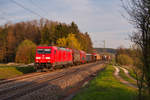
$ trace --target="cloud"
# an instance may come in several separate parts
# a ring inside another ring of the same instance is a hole
[[[101,42],[105,40],[106,42],[106,47],[113,48],[117,48],[121,45],[123,45],[125,47],[131,47],[129,46],[133,43],[130,41],[129,35],[130,33],[126,30],[122,30],[118,31],[108,31],[100,32],[90,33],[90,35],[94,44],[94,47],[103,47],[103,42]]]
[[[71,10],[72,11],[65,15],[72,16],[76,16],[75,22],[78,24],[80,29],[84,32],[91,32],[89,33],[93,41],[94,45],[94,46],[98,46],[98,44],[94,42],[97,41],[101,41],[106,40],[107,42],[107,47],[117,48],[118,47],[121,45],[125,45],[123,46],[128,47],[132,44],[129,39],[129,34],[132,32],[133,28],[128,22],[128,21],[121,16],[121,13],[125,13],[121,7],[120,6],[121,4],[117,2],[113,3],[109,3],[109,7],[106,3],[105,6],[100,6],[93,4],[91,1],[87,0],[83,0],[80,4],[80,0],[74,1],[76,0],[66,0],[68,4],[72,7]]]
[[[79,27],[79,29],[83,32],[89,32],[90,35],[94,44],[94,46],[97,46],[97,43],[93,41],[99,41],[106,40],[107,46],[107,47],[111,47],[115,48],[121,45],[124,45],[125,47],[129,47],[130,40],[126,40],[126,39],[131,32],[132,32],[133,28],[128,22],[128,21],[124,19],[121,15],[121,13],[125,13],[121,7],[120,8],[121,3],[120,0],[108,0],[110,1],[102,0],[41,0],[31,0],[35,3],[34,4],[29,0],[24,0],[20,1],[18,0],[14,0],[22,4],[26,7],[38,13],[42,16],[51,20],[57,21],[64,22],[68,24],[72,22],[73,20]],[[8,2],[3,2],[0,6],[3,5],[1,8],[5,8],[7,9],[2,9],[7,13],[6,17],[14,22],[18,22],[23,20],[39,19],[39,17],[29,12],[6,0]]]

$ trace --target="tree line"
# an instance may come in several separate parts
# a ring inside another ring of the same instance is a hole
[[[80,32],[80,31],[77,25],[73,21],[71,24],[67,24],[58,22],[52,21],[45,19],[39,19],[41,20],[36,20],[24,22],[15,23],[15,24],[8,23],[2,26],[0,26],[0,61],[1,63],[14,62],[29,63],[34,61],[34,57],[35,51],[36,46],[41,45],[47,46],[49,45],[53,45],[57,46],[73,48],[74,49],[83,50],[86,52],[91,53],[92,51],[92,42],[90,37],[88,33],[87,32],[85,33]]]

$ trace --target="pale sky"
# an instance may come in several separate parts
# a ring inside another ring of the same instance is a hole
[[[42,17],[46,18],[53,21],[65,22],[65,23],[69,24],[73,21],[77,24],[81,32],[87,32],[91,35],[90,36],[92,39],[94,47],[103,47],[103,42],[105,39],[106,43],[106,47],[111,48],[116,48],[120,46],[129,47],[131,43],[129,39],[129,34],[133,31],[133,27],[128,22],[122,15],[122,14],[126,16],[127,15],[124,10],[121,6],[121,1],[119,0],[0,0],[0,24],[2,25],[9,21],[13,22],[13,23],[22,21],[26,21],[35,19],[39,19]],[[23,6],[23,7],[18,6],[20,5]],[[18,3],[14,3],[14,2],[14,1]]]

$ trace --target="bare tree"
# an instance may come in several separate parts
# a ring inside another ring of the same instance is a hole
[[[132,55],[133,60],[134,58],[134,63],[132,67],[132,69],[134,73],[136,76],[137,83],[138,89],[138,98],[139,100],[143,100],[144,98],[143,99],[144,87],[144,74],[145,74],[143,69],[144,67],[143,68],[143,63],[141,59],[142,59],[142,54],[141,49],[138,49],[140,48],[134,45],[136,47],[132,47],[132,52],[133,50]]]
[[[150,93],[150,0],[128,0],[128,3],[127,0],[123,0],[125,1],[121,1],[123,2],[123,6],[129,15],[130,16],[129,18],[130,20],[137,30],[137,31],[132,34],[131,39],[132,41],[140,47],[142,54],[141,60],[143,64],[142,68],[141,69],[142,74],[140,75],[144,76],[140,78],[145,79],[145,84],[147,85],[148,93],[149,95]]]

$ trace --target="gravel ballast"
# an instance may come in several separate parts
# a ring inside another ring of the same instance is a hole
[[[84,80],[91,75],[104,68],[104,65],[99,62],[95,62],[97,63],[93,63],[77,66],[72,67],[65,69],[62,70],[66,72],[69,73],[63,76],[47,82],[45,83],[43,83],[43,87],[40,88],[34,91],[30,92],[29,92],[26,94],[22,96],[23,95],[14,98],[11,100],[60,100],[66,93],[66,91],[71,89],[80,82]],[[56,71],[57,73],[60,71]]]

